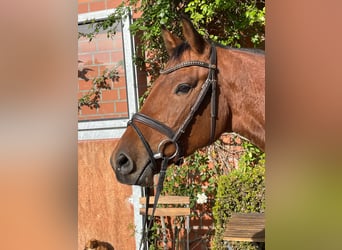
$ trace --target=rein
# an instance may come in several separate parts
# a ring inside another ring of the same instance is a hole
[[[135,131],[139,137],[148,153],[150,158],[151,164],[147,164],[141,173],[142,176],[148,167],[150,168],[155,175],[158,171],[156,160],[161,159],[162,161],[160,173],[152,212],[151,219],[147,228],[147,231],[144,230],[142,240],[140,245],[140,249],[143,243],[147,243],[146,236],[152,225],[154,215],[156,207],[157,207],[158,199],[162,190],[167,168],[169,161],[177,156],[179,160],[182,157],[180,151],[178,143],[181,135],[185,133],[186,129],[196,113],[210,88],[211,88],[211,120],[210,143],[214,142],[217,112],[216,101],[216,86],[217,82],[216,78],[217,68],[217,57],[215,45],[211,45],[210,63],[199,61],[189,61],[178,64],[165,70],[160,71],[160,74],[169,74],[182,68],[194,66],[208,68],[209,70],[208,77],[202,86],[199,94],[188,115],[181,126],[175,132],[168,126],[142,113],[135,113],[132,118],[128,122],[128,126],[131,126]],[[138,126],[137,127],[136,122],[141,123],[152,128],[168,137],[160,142],[156,153],[154,153]],[[175,152],[171,155],[164,154],[164,149],[167,144],[173,144],[175,147]],[[147,192],[146,199],[146,214],[144,217],[143,227],[147,227],[147,223],[149,200],[149,192]],[[137,184],[141,177],[140,175],[137,180]]]

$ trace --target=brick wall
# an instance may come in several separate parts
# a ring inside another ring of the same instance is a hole
[[[84,13],[102,10],[106,9],[110,9],[118,7],[118,5],[123,1],[119,0],[78,0],[78,13]]]
[[[99,33],[90,43],[88,38],[80,38],[78,41],[79,54],[79,70],[87,69],[86,77],[90,80],[79,79],[78,88],[78,99],[86,94],[92,86],[91,79],[102,74],[104,69],[110,69],[123,62],[124,58],[122,34],[120,28],[114,37],[108,38],[106,32]],[[103,90],[100,102],[100,109],[91,109],[87,107],[83,107],[79,114],[79,120],[93,120],[119,118],[128,118],[128,104],[125,74],[123,65],[118,68],[119,72],[119,80],[110,83],[111,90]],[[121,0],[78,0],[79,14],[83,14],[96,11],[116,8],[121,2]],[[138,89],[138,96],[142,96],[147,89],[147,81],[145,72],[137,71]],[[89,29],[87,24],[83,25],[79,25],[79,31],[85,32]],[[135,13],[133,18],[137,18],[139,14]],[[138,43],[138,38],[134,37],[135,42]]]

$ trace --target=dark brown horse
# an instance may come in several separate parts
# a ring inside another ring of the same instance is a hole
[[[227,48],[209,43],[197,33],[190,21],[182,19],[184,41],[164,29],[162,33],[166,48],[170,57],[165,69],[154,84],[152,90],[140,112],[134,115],[130,121],[126,130],[113,153],[110,160],[118,181],[127,184],[147,186],[153,184],[153,175],[160,171],[161,163],[165,161],[169,164],[177,162],[181,157],[190,155],[197,149],[212,143],[224,132],[235,132],[247,138],[261,149],[265,150],[265,58],[263,53],[258,53],[248,50]]]

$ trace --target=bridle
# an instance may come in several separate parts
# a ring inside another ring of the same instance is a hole
[[[208,75],[206,80],[202,86],[199,94],[188,115],[180,127],[175,131],[166,125],[142,113],[135,113],[132,118],[128,122],[128,126],[130,126],[134,129],[148,153],[151,163],[146,165],[136,183],[137,184],[142,175],[146,170],[149,166],[155,175],[158,169],[156,160],[162,159],[160,174],[152,213],[152,218],[156,208],[159,196],[162,189],[167,167],[170,160],[174,159],[177,156],[179,160],[182,156],[179,146],[179,140],[186,130],[189,124],[205,98],[210,88],[211,88],[211,120],[210,143],[214,142],[215,137],[216,119],[217,115],[216,92],[217,57],[215,45],[211,45],[210,63],[199,61],[189,61],[178,64],[170,68],[160,71],[160,74],[169,74],[182,68],[195,66],[209,69]],[[157,152],[153,152],[149,144],[136,123],[141,123],[156,130],[168,138],[161,141],[158,146]],[[164,151],[166,144],[173,144],[175,147],[175,152],[170,155],[166,155]],[[144,228],[146,223],[147,211],[149,204],[149,198],[147,194],[146,209]],[[147,230],[151,227],[151,220]]]
[[[128,126],[131,126],[135,131],[139,137],[147,151],[152,164],[153,172],[157,173],[157,167],[156,160],[165,158],[166,157],[170,160],[176,157],[181,158],[180,149],[178,143],[181,135],[185,133],[186,129],[202,103],[211,86],[211,120],[210,143],[212,143],[215,136],[216,118],[217,114],[216,99],[216,76],[217,68],[216,63],[217,59],[215,46],[211,45],[210,63],[199,61],[189,61],[178,64],[165,70],[160,71],[160,74],[169,74],[182,68],[194,66],[208,68],[209,70],[208,76],[202,87],[200,92],[187,117],[177,131],[173,131],[170,127],[158,121],[153,118],[139,112],[134,114],[128,122]],[[156,130],[167,137],[167,139],[161,141],[158,146],[158,150],[155,154],[151,148],[140,129],[136,124],[138,122]],[[170,143],[173,144],[176,149],[172,155],[166,156],[163,150],[165,145]]]

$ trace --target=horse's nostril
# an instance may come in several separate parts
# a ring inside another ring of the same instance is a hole
[[[120,154],[118,158],[118,165],[121,166],[122,166],[128,163],[129,161],[127,157],[125,155],[121,154]]]
[[[128,156],[123,153],[120,153],[117,158],[116,163],[116,170],[122,174],[129,174],[133,169],[133,164],[132,160]]]

